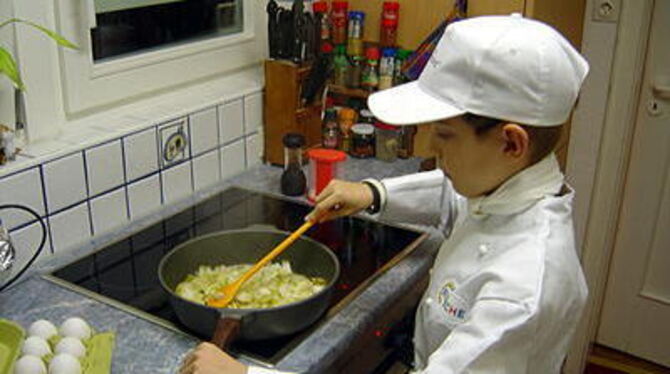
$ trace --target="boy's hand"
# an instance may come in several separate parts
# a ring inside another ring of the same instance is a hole
[[[201,343],[198,347],[186,356],[180,369],[179,374],[247,374],[247,367],[243,364],[237,361],[211,343]]]
[[[333,180],[328,185],[316,198],[314,210],[307,216],[307,219],[318,222],[323,222],[344,216],[354,214],[367,208],[373,203],[373,195],[369,186],[363,183],[355,183],[338,180]]]

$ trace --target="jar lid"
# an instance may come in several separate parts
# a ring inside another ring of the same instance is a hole
[[[353,126],[352,127],[352,132],[356,134],[365,135],[370,135],[374,134],[374,126],[369,124],[357,124]]]
[[[397,57],[401,59],[405,59],[409,57],[413,52],[414,51],[404,49],[400,49],[397,53]]]
[[[394,48],[384,48],[382,51],[382,56],[385,57],[395,57],[396,55],[396,49]]]
[[[284,147],[285,146],[292,149],[299,148],[305,145],[305,138],[302,134],[294,133],[288,133],[286,134],[285,134],[282,140],[283,140]]]
[[[328,10],[328,3],[325,1],[318,1],[313,3],[313,11],[316,12],[327,12]]]
[[[361,21],[365,19],[365,13],[360,11],[350,11],[349,14],[349,18],[352,19],[361,20]]]
[[[332,44],[328,42],[325,42],[321,47],[321,52],[325,54],[329,54],[333,52],[334,48]]]
[[[346,53],[346,46],[344,45],[337,45],[335,48],[335,53],[339,55],[345,55]]]
[[[366,51],[366,55],[367,59],[374,60],[378,60],[380,56],[379,51],[380,50],[376,47],[368,47]]]
[[[370,110],[366,109],[362,109],[360,112],[360,116],[363,117],[370,118],[374,118],[374,116],[372,112]]]
[[[400,6],[401,5],[397,2],[393,1],[388,1],[383,3],[383,9],[386,10],[399,10]]]
[[[333,9],[334,10],[346,10],[348,7],[348,2],[346,1],[335,1],[332,3]]]
[[[392,131],[399,131],[400,129],[400,127],[384,123],[380,121],[378,121],[375,123],[375,127],[380,129]]]
[[[316,161],[332,163],[336,162],[340,162],[346,160],[346,153],[336,150],[320,148],[315,148],[307,151],[307,155],[309,159],[312,159]]]

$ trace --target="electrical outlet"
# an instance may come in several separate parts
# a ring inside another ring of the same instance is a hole
[[[161,167],[164,168],[188,159],[190,155],[190,143],[189,131],[186,117],[163,125],[158,128],[158,130],[160,141],[160,155]]]
[[[619,16],[621,9],[621,0],[598,0],[594,3],[593,14],[593,20],[600,22],[618,22]]]

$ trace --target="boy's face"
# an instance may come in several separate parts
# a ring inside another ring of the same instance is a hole
[[[439,121],[433,125],[432,147],[438,156],[438,165],[450,178],[457,192],[467,197],[475,197],[487,194],[494,190],[515,172],[517,160],[510,158],[508,142],[502,129],[504,124],[499,125],[482,134],[477,135],[473,127],[469,125],[460,117]]]

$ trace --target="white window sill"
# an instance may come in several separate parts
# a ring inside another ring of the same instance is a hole
[[[0,167],[0,177],[31,167],[102,142],[189,114],[207,108],[262,90],[264,83],[262,67],[256,66],[224,77],[214,78],[206,82],[161,94],[125,105],[77,119],[73,119],[62,125],[59,135],[54,138],[40,140],[30,143],[19,155],[16,160]]]

